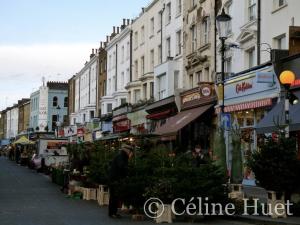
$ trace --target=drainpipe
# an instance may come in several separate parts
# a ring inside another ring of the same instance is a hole
[[[130,74],[130,79],[129,79],[131,83],[132,81],[132,49],[133,51],[132,46],[133,32],[131,29],[130,34],[130,68],[129,66],[130,70],[129,72]]]
[[[217,72],[217,34],[216,36],[217,32],[216,24],[217,10],[217,1],[219,0],[215,0],[214,3],[214,64],[215,72]]]
[[[165,4],[163,4],[163,7],[160,13],[161,15],[161,47],[160,52],[161,50],[161,60],[160,58],[161,64],[163,62],[163,58],[162,53],[163,55],[163,49],[162,51],[163,47],[163,13],[165,9]]]
[[[260,65],[261,61],[261,55],[260,57],[261,49],[261,0],[258,0],[257,2],[258,6],[258,10],[257,27],[257,65]]]
[[[116,44],[116,52],[115,57],[116,55],[115,64],[116,62],[115,69],[115,91],[117,91],[117,76],[118,62],[118,44]]]

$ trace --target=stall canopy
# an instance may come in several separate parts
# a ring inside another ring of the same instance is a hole
[[[35,143],[36,142],[31,141],[27,138],[24,136],[21,137],[12,144],[30,145]]]
[[[169,118],[165,124],[160,127],[156,128],[155,134],[160,135],[173,135],[175,134],[184,127],[196,119],[204,113],[214,105],[212,104],[208,104],[210,105],[207,105],[191,109],[179,112],[178,114],[174,116]]]
[[[278,130],[278,126],[284,126],[285,124],[284,98],[257,124],[256,129],[257,134],[271,133]],[[290,131],[293,131],[300,130],[300,103],[299,103],[295,105],[290,105],[289,111],[290,119]],[[300,91],[297,91],[293,93],[300,99]]]

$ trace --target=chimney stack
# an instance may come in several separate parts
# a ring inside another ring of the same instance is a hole
[[[127,19],[123,18],[123,26],[127,25],[126,24],[126,20]]]
[[[92,53],[90,55],[90,59],[91,59],[95,56],[94,51],[94,49],[92,49]]]
[[[130,25],[130,19],[127,19],[127,25]]]
[[[145,8],[143,6],[142,8],[142,13],[146,12],[145,11]]]
[[[119,34],[119,27],[117,27],[117,34]]]
[[[115,26],[113,26],[113,33],[115,33]]]
[[[110,36],[106,36],[106,43],[110,42],[109,41]]]
[[[95,49],[95,54],[99,53],[98,52],[98,49]]]
[[[100,48],[103,48],[103,42],[101,40],[100,44]]]

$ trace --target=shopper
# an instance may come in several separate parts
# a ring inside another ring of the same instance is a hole
[[[108,175],[109,181],[109,189],[110,197],[109,202],[108,213],[109,217],[114,218],[120,218],[120,216],[117,212],[119,200],[120,200],[117,195],[116,190],[116,183],[127,176],[128,172],[128,161],[133,155],[133,148],[132,146],[127,144],[123,144],[121,147],[120,152],[112,161],[110,166]]]

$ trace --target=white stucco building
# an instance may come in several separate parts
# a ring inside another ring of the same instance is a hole
[[[95,55],[94,48],[90,57],[90,61],[85,63],[84,67],[74,76],[75,82],[75,95],[74,112],[71,113],[70,118],[71,125],[80,124],[84,124],[85,122],[89,122],[95,117],[96,111],[97,87],[97,79],[98,59],[97,50]]]
[[[127,102],[128,91],[124,88],[129,81],[130,77],[130,68],[131,34],[131,30],[129,25],[129,21],[124,19],[121,27],[121,31],[119,34],[119,27],[117,27],[117,32],[118,34],[111,39],[106,48],[107,54],[107,80],[106,95],[102,97],[100,101],[101,107],[104,110],[101,111],[102,115],[106,114],[111,113],[114,108],[119,106]],[[115,34],[115,26],[113,32]]]
[[[299,13],[300,5],[300,1],[296,0],[270,0],[266,1],[261,1],[261,13],[262,17],[261,24],[261,43],[266,43],[261,45],[261,61],[262,63],[270,60],[270,53],[263,50],[268,50],[269,46],[273,49],[289,49],[289,26],[300,26],[300,17]]]
[[[183,88],[183,71],[182,46],[183,40],[182,36],[183,22],[183,4],[182,0],[170,1],[172,0],[163,1],[164,6],[162,7],[164,8],[162,16],[162,56],[160,60],[158,57],[158,62],[154,68],[154,100],[160,100],[166,98],[175,94],[175,90]],[[160,56],[159,52],[156,57]]]
[[[18,133],[18,117],[19,113],[18,109],[18,105],[14,105],[13,107],[8,108],[7,112],[6,113],[7,127],[6,134],[5,134],[7,139],[15,137]]]
[[[231,16],[232,18],[230,27],[228,31],[228,38],[226,41],[226,45],[229,46],[225,54],[225,72],[230,74],[231,73],[235,73],[252,67],[257,65],[257,14],[258,16],[257,0],[245,0],[239,1],[227,0],[223,0],[223,5],[225,12]],[[221,58],[219,53],[221,46],[218,36],[217,37],[217,71],[221,71]],[[219,15],[221,12],[221,8],[218,13]]]
[[[154,67],[160,63],[161,57],[161,10],[163,9],[164,1],[154,0],[150,5],[142,9],[140,16],[134,20],[131,26],[132,32],[132,75],[129,82],[126,87],[128,91],[128,101],[133,104],[137,103],[141,100],[145,100],[154,97]]]

